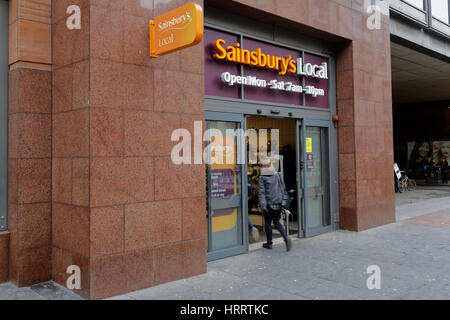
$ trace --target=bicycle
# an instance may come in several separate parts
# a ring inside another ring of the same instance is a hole
[[[403,175],[402,176],[398,181],[398,188],[400,193],[402,193],[406,191],[406,190],[410,191],[414,191],[416,189],[417,185],[415,180],[408,177],[405,171],[401,171],[399,172]]]

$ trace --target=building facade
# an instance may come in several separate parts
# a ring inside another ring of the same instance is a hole
[[[294,200],[291,236],[308,237],[338,229],[360,231],[395,221],[392,74],[391,62],[392,20],[388,11],[381,10],[377,28],[368,28],[367,2],[360,0],[272,0],[194,1],[203,7],[205,28],[203,43],[154,59],[149,56],[149,20],[189,2],[182,0],[165,1],[153,0],[0,0],[1,43],[9,43],[8,52],[0,52],[1,160],[0,281],[11,281],[21,287],[52,279],[65,286],[70,275],[68,266],[79,266],[81,273],[81,289],[73,290],[85,298],[99,299],[207,272],[207,261],[247,252],[249,248],[248,218],[258,225],[258,215],[249,199],[252,191],[247,182],[253,171],[248,160],[251,153],[244,138],[233,138],[246,161],[231,165],[175,164],[172,158],[174,145],[172,133],[181,127],[195,137],[197,125],[201,125],[201,137],[206,129],[216,129],[225,136],[225,129],[280,129],[281,164],[286,181],[292,187]],[[219,59],[213,55],[221,53],[218,40],[224,45],[249,51],[248,57]],[[77,11],[67,11],[70,5],[79,6],[81,17],[80,28],[70,29],[66,21]],[[260,69],[251,64],[251,52],[267,60]],[[287,60],[296,62],[296,71],[288,75]],[[279,68],[266,66],[270,58]],[[272,80],[275,88],[267,88]]]

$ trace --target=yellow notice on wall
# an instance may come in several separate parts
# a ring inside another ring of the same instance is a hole
[[[306,145],[306,153],[310,153],[314,152],[312,150],[312,138],[308,137],[305,139]]]

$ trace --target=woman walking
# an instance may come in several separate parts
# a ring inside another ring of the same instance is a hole
[[[286,250],[290,251],[292,246],[292,242],[289,238],[282,224],[280,223],[283,199],[286,194],[285,186],[282,177],[275,169],[270,158],[263,156],[261,159],[261,171],[258,184],[258,196],[261,208],[262,209],[265,221],[265,230],[267,237],[267,242],[263,244],[263,247],[267,249],[272,249],[272,223],[282,236],[286,245]]]

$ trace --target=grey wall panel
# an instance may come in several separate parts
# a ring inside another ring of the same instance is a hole
[[[291,47],[298,47],[302,48],[307,51],[314,52],[327,55],[334,56],[336,55],[336,48],[334,43],[328,42],[321,39],[316,39],[296,33],[297,32],[278,27],[274,27],[274,41],[279,42]]]
[[[9,42],[8,38],[9,28],[9,1],[0,0],[0,231],[7,230],[7,163],[8,119],[8,60]]]
[[[390,24],[391,39],[395,42],[407,46],[436,58],[446,61],[450,61],[450,37],[444,37],[428,31],[424,28],[418,25],[394,15],[391,15]]]
[[[228,29],[235,32],[239,33],[244,32],[248,35],[251,35],[259,38],[263,38],[269,40],[273,40],[273,26],[268,24],[246,18],[241,16],[226,12],[222,10],[212,7],[207,6],[205,9],[205,23],[211,25],[224,29]]]
[[[231,13],[225,12],[217,8],[208,6],[205,10],[205,21],[206,25],[215,27],[258,38],[261,40],[268,39],[266,40],[278,42],[281,45],[285,45],[289,47],[300,48],[309,51],[329,55],[335,55],[336,50],[334,44],[326,42],[320,39],[314,39],[290,30],[244,17]]]

